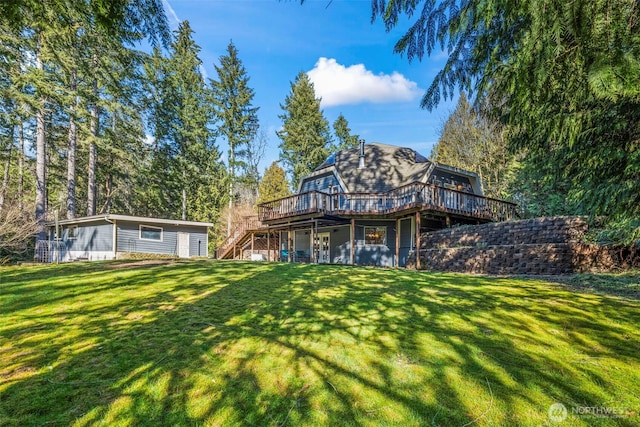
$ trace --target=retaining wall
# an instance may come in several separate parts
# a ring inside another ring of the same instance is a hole
[[[581,217],[548,217],[453,228],[422,234],[420,247],[421,269],[436,271],[463,272],[485,274],[522,274],[531,275],[568,274],[578,272],[608,270],[616,266],[608,249],[600,246],[582,243],[582,239],[588,228],[586,220]],[[409,258],[408,267],[415,267],[415,251]]]

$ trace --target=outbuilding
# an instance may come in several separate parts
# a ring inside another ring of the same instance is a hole
[[[210,223],[122,215],[106,214],[51,222],[47,223],[48,250],[46,254],[40,254],[40,261],[49,262],[65,262],[77,260],[110,260],[130,256],[129,254],[144,254],[171,255],[183,258],[208,257],[208,228],[214,225]]]

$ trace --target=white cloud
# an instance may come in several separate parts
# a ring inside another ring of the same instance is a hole
[[[168,12],[169,18],[170,16],[169,22],[170,26],[174,29],[176,29],[181,21],[178,17],[175,11],[171,5],[168,0],[163,0],[163,3],[165,11]]]
[[[415,82],[411,81],[398,72],[390,74],[375,74],[365,68],[364,64],[359,64],[348,66],[341,65],[333,58],[320,57],[312,70],[306,73],[314,85],[317,96],[322,98],[322,106],[327,107],[339,105],[356,104],[368,102],[377,103],[400,102],[413,100],[420,96],[423,92]]]

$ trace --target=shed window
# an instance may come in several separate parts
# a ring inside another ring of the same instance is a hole
[[[384,245],[386,242],[386,227],[364,227],[365,241],[365,245]]]
[[[139,230],[139,239],[144,240],[163,241],[163,229],[160,227],[156,227],[144,225],[140,225]]]
[[[77,237],[77,226],[71,226],[69,227],[68,228],[67,235],[67,239],[76,239]]]

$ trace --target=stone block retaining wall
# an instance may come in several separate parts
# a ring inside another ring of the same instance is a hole
[[[452,228],[422,234],[420,251],[421,259],[421,268],[426,270],[488,274],[520,274],[533,275],[568,274],[577,272],[609,270],[614,267],[615,263],[608,249],[600,246],[582,243],[582,239],[588,228],[586,220],[581,217],[549,217]],[[408,267],[415,267],[415,253],[409,257]]]

